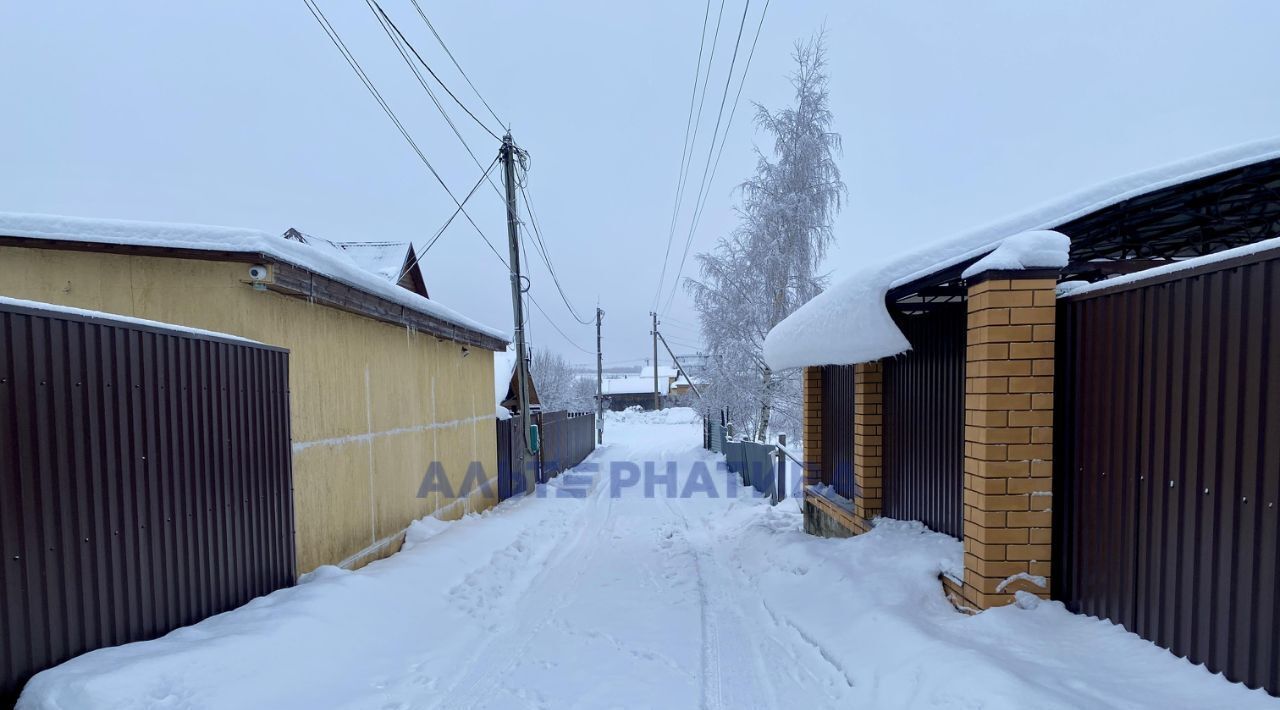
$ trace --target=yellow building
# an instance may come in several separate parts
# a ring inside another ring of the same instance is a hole
[[[389,280],[363,270],[337,250],[251,230],[0,213],[0,295],[100,311],[234,334],[289,349],[297,566],[300,573],[329,563],[353,568],[396,551],[411,521],[430,514],[447,519],[488,507],[496,501],[496,482],[476,486],[474,462],[491,478],[496,470],[493,352],[505,349],[507,337]],[[455,495],[450,498],[437,490],[418,498],[429,464],[440,461]]]

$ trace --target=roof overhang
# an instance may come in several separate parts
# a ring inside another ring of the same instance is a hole
[[[883,264],[862,268],[797,310],[770,332],[765,342],[765,358],[774,369],[871,361],[906,351],[911,346],[894,321],[903,315],[928,310],[934,304],[963,300],[969,282],[963,272],[1011,237],[1032,230],[1055,230],[1071,238],[1069,257],[1060,275],[1065,279],[1092,281],[1151,268],[1280,235],[1280,138],[1244,145],[1115,180],[983,228],[943,240]]]

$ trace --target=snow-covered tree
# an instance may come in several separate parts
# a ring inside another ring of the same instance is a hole
[[[570,365],[563,356],[548,350],[534,350],[530,363],[530,373],[536,388],[543,411],[556,411],[569,408],[573,395],[574,374]]]
[[[822,290],[824,279],[817,271],[833,238],[832,223],[846,193],[835,158],[841,149],[840,135],[830,130],[832,119],[828,95],[824,35],[820,33],[806,41],[796,42],[792,56],[798,66],[791,76],[795,105],[773,112],[756,103],[756,125],[773,138],[772,157],[758,150],[756,173],[742,184],[738,227],[710,253],[699,254],[700,278],[686,280],[697,309],[710,356],[712,403],[729,408],[736,421],[751,424],[756,439],[763,441],[775,415],[784,420],[784,428],[794,428],[800,416],[800,390],[798,373],[773,373],[762,358],[762,346],[769,329]]]

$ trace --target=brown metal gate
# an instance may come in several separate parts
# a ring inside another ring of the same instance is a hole
[[[1280,501],[1280,256],[1274,251],[1060,301],[1054,509],[1054,594],[1073,610],[1106,618],[1226,677],[1280,694],[1280,595],[1276,591]]]
[[[908,353],[883,361],[884,405],[883,513],[886,517],[921,521],[934,530],[960,538],[963,532],[963,490],[966,305],[962,303],[933,305],[925,314],[899,316],[898,325],[913,347]]]
[[[822,438],[821,479],[822,483],[832,486],[839,495],[852,499],[855,495],[853,460],[854,438],[855,378],[855,366],[823,366],[822,391]]]
[[[155,637],[293,583],[295,572],[287,351],[241,341],[3,302],[0,306],[0,609],[0,705],[11,702],[29,675],[92,649]]]

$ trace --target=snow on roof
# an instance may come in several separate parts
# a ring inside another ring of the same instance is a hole
[[[349,258],[362,268],[383,278],[391,283],[398,283],[409,249],[409,242],[337,242],[337,246],[341,248]]]
[[[1111,181],[974,230],[928,244],[924,248],[856,271],[795,311],[771,330],[764,343],[764,358],[773,369],[868,362],[908,351],[910,344],[890,316],[885,300],[889,290],[975,257],[994,252],[1011,237],[1030,232],[1051,229],[1114,204],[1169,186],[1280,157],[1280,137],[1222,150]],[[966,270],[966,277],[977,272]],[[1007,249],[1001,260],[1010,256]]]
[[[326,248],[251,229],[110,219],[94,219],[36,214],[0,213],[0,236],[164,248],[243,253],[259,253],[345,283],[352,287],[464,328],[506,341],[510,338],[502,331],[480,324],[433,300],[424,298],[363,269],[339,248]]]
[[[506,350],[494,352],[494,377],[495,403],[500,406],[505,399],[510,387],[512,377],[515,371],[517,363],[517,356],[514,347],[509,346]]]
[[[646,377],[640,376],[631,376],[616,378],[609,378],[602,381],[602,393],[607,396],[612,395],[654,393],[654,382],[651,370],[650,375]],[[658,384],[660,393],[666,394],[668,385],[660,379]]]
[[[659,366],[658,371],[659,377],[675,378],[679,375],[677,368],[669,366]],[[640,373],[640,377],[647,377],[651,379],[654,375],[654,367],[647,365],[641,368]]]
[[[140,326],[181,334],[231,341],[260,346],[270,347],[258,341],[231,334],[139,318],[42,302],[0,296],[0,306],[18,307],[58,314],[63,314],[91,320],[100,320],[109,324]]]
[[[1184,270],[1193,269],[1241,257],[1272,251],[1280,251],[1280,237],[1257,242],[1199,257],[1182,260],[1166,265],[1106,279],[1094,283],[1080,282],[1069,282],[1076,285],[1060,284],[1059,296],[1075,296],[1109,289],[1119,286],[1138,284]]]

